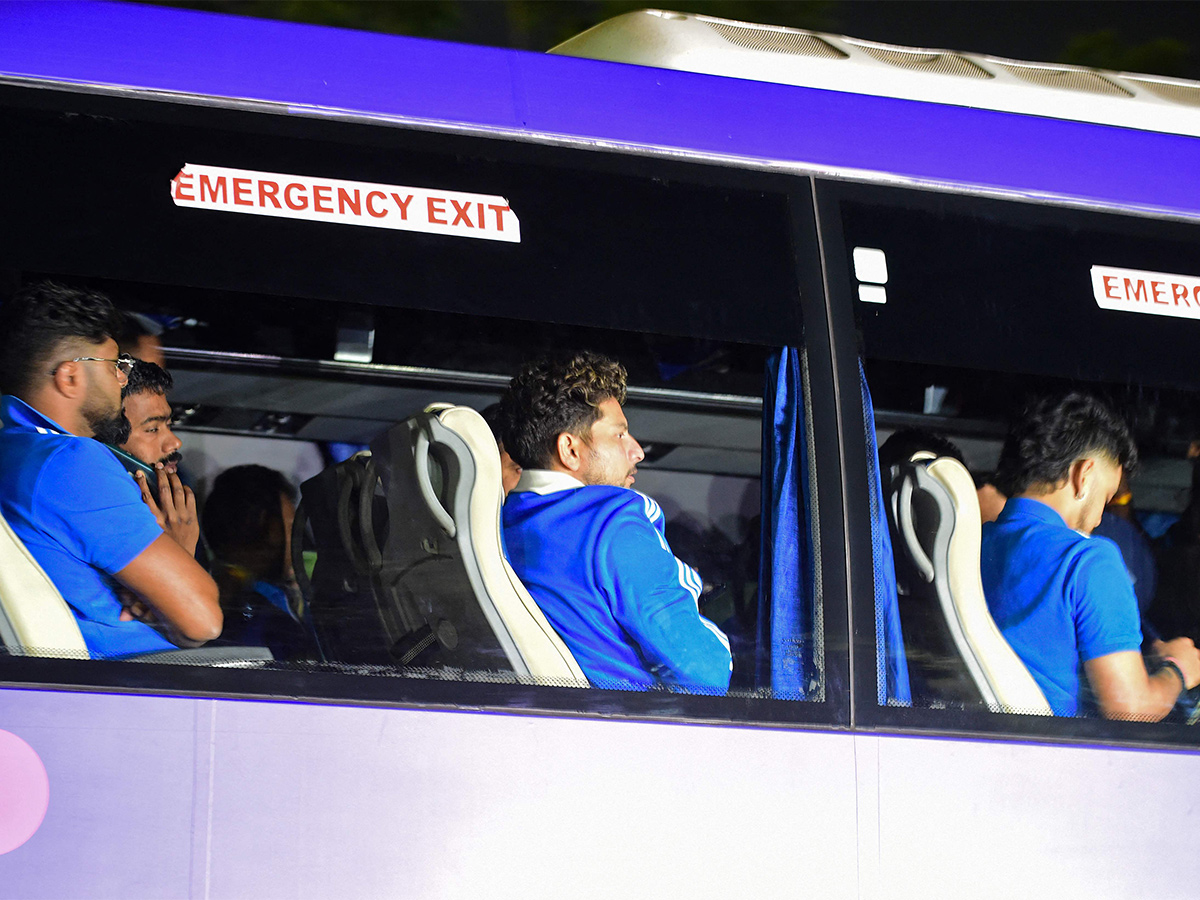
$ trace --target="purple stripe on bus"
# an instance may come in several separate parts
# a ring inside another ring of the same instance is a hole
[[[1200,215],[1200,139],[964,108],[776,85],[610,63],[138,5],[18,2],[0,5],[0,69],[10,75],[110,84],[355,111],[380,115],[512,129],[883,172],[902,176]]]

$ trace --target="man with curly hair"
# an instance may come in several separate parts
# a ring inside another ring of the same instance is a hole
[[[653,500],[631,489],[644,451],[630,433],[622,408],[626,395],[626,372],[620,363],[586,351],[567,358],[538,360],[525,366],[512,381],[501,403],[503,445],[524,471],[503,507],[504,534],[511,564],[593,684],[602,687],[645,687],[664,685],[706,692],[726,692],[732,667],[728,639],[697,610],[703,580],[696,571],[675,557],[665,539],[663,512]]]
[[[1200,684],[1200,654],[1189,637],[1154,644],[1163,666],[1149,675],[1140,651],[1142,641],[1137,600],[1118,547],[1105,537],[1090,537],[1121,482],[1122,471],[1135,467],[1138,453],[1125,423],[1100,400],[1078,392],[1037,400],[1011,429],[1001,454],[996,484],[1009,498],[996,522],[983,526],[981,572],[987,603],[999,628],[1035,678],[1056,715],[1071,716],[1097,711],[1109,718],[1160,720],[1170,712],[1182,691]]]
[[[154,500],[144,477],[137,483],[99,439],[117,445],[128,439],[129,425],[122,411],[121,390],[132,368],[133,358],[119,356],[115,336],[121,323],[109,300],[100,294],[45,282],[26,288],[0,307],[0,512],[70,605],[90,654],[98,657],[125,656],[197,645],[220,635],[222,620],[216,585],[192,556],[199,536],[194,497],[175,474],[157,469],[159,501]]]

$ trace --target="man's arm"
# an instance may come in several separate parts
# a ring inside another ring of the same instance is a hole
[[[1150,677],[1138,648],[1142,643],[1137,602],[1127,570],[1116,544],[1099,536],[1087,542],[1077,564],[1074,582],[1074,616],[1078,646],[1088,681],[1101,712],[1106,718],[1157,721],[1169,714],[1182,690],[1200,683],[1200,656],[1190,638],[1177,638],[1167,643],[1157,642],[1154,649],[1162,656],[1174,657],[1183,674],[1184,685],[1170,666]]]
[[[1178,638],[1169,642],[1156,644],[1156,650],[1162,656],[1174,658],[1184,677],[1183,685],[1174,669],[1168,666],[1150,676],[1147,671],[1141,654],[1136,651],[1122,651],[1087,660],[1084,665],[1087,678],[1105,718],[1150,721],[1159,721],[1171,711],[1182,690],[1200,685],[1200,655],[1190,638]]]
[[[183,646],[198,646],[219,636],[223,625],[223,616],[218,600],[218,590],[214,581],[185,549],[164,533],[123,568],[115,573],[115,577],[152,607],[159,622],[168,627],[175,642]]]
[[[614,614],[636,645],[655,676],[668,683],[724,691],[728,689],[731,672],[731,655],[727,639],[714,624],[700,616],[697,601],[702,585],[697,574],[674,556],[639,502],[623,508],[606,536],[607,550],[604,561]]]
[[[169,629],[170,636],[180,644],[194,646],[218,636],[223,626],[216,585],[181,544],[189,542],[195,524],[180,520],[175,539],[164,533],[140,496],[135,482],[105,447],[90,439],[82,438],[63,443],[40,472],[35,517],[75,558],[115,577],[150,607],[156,620]],[[175,506],[174,485],[168,481],[164,496],[177,520],[194,518],[194,500],[179,486],[183,502]],[[140,616],[133,604],[122,604],[121,622]]]

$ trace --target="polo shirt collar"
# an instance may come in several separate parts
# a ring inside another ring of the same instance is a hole
[[[1037,500],[1026,498],[1008,498],[1000,518],[1007,520],[1022,517],[1036,519],[1047,524],[1069,527],[1060,514],[1050,506]]]
[[[3,395],[0,399],[0,427],[24,428],[34,430],[42,434],[51,434],[68,435],[67,430],[51,419],[29,405],[14,395]]]
[[[580,488],[586,485],[567,473],[550,470],[530,469],[524,469],[517,485],[513,488],[513,492],[532,492],[542,495]]]

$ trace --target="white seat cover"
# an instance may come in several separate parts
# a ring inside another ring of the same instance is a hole
[[[74,615],[56,587],[1,515],[0,517],[0,605],[8,625],[5,643],[9,652],[15,655],[58,657],[90,658]]]
[[[1033,677],[999,630],[988,609],[980,575],[981,520],[976,489],[972,478],[963,465],[953,458],[943,457],[928,463],[927,470],[947,491],[954,505],[956,521],[949,547],[949,587],[959,627],[980,672],[1005,712],[1051,715],[1051,709]]]
[[[510,566],[502,551],[500,513],[503,497],[500,457],[495,438],[483,417],[475,409],[456,406],[446,408],[430,407],[444,426],[455,432],[470,449],[476,465],[475,485],[470,500],[470,542],[485,589],[533,678],[587,684],[587,677]]]

